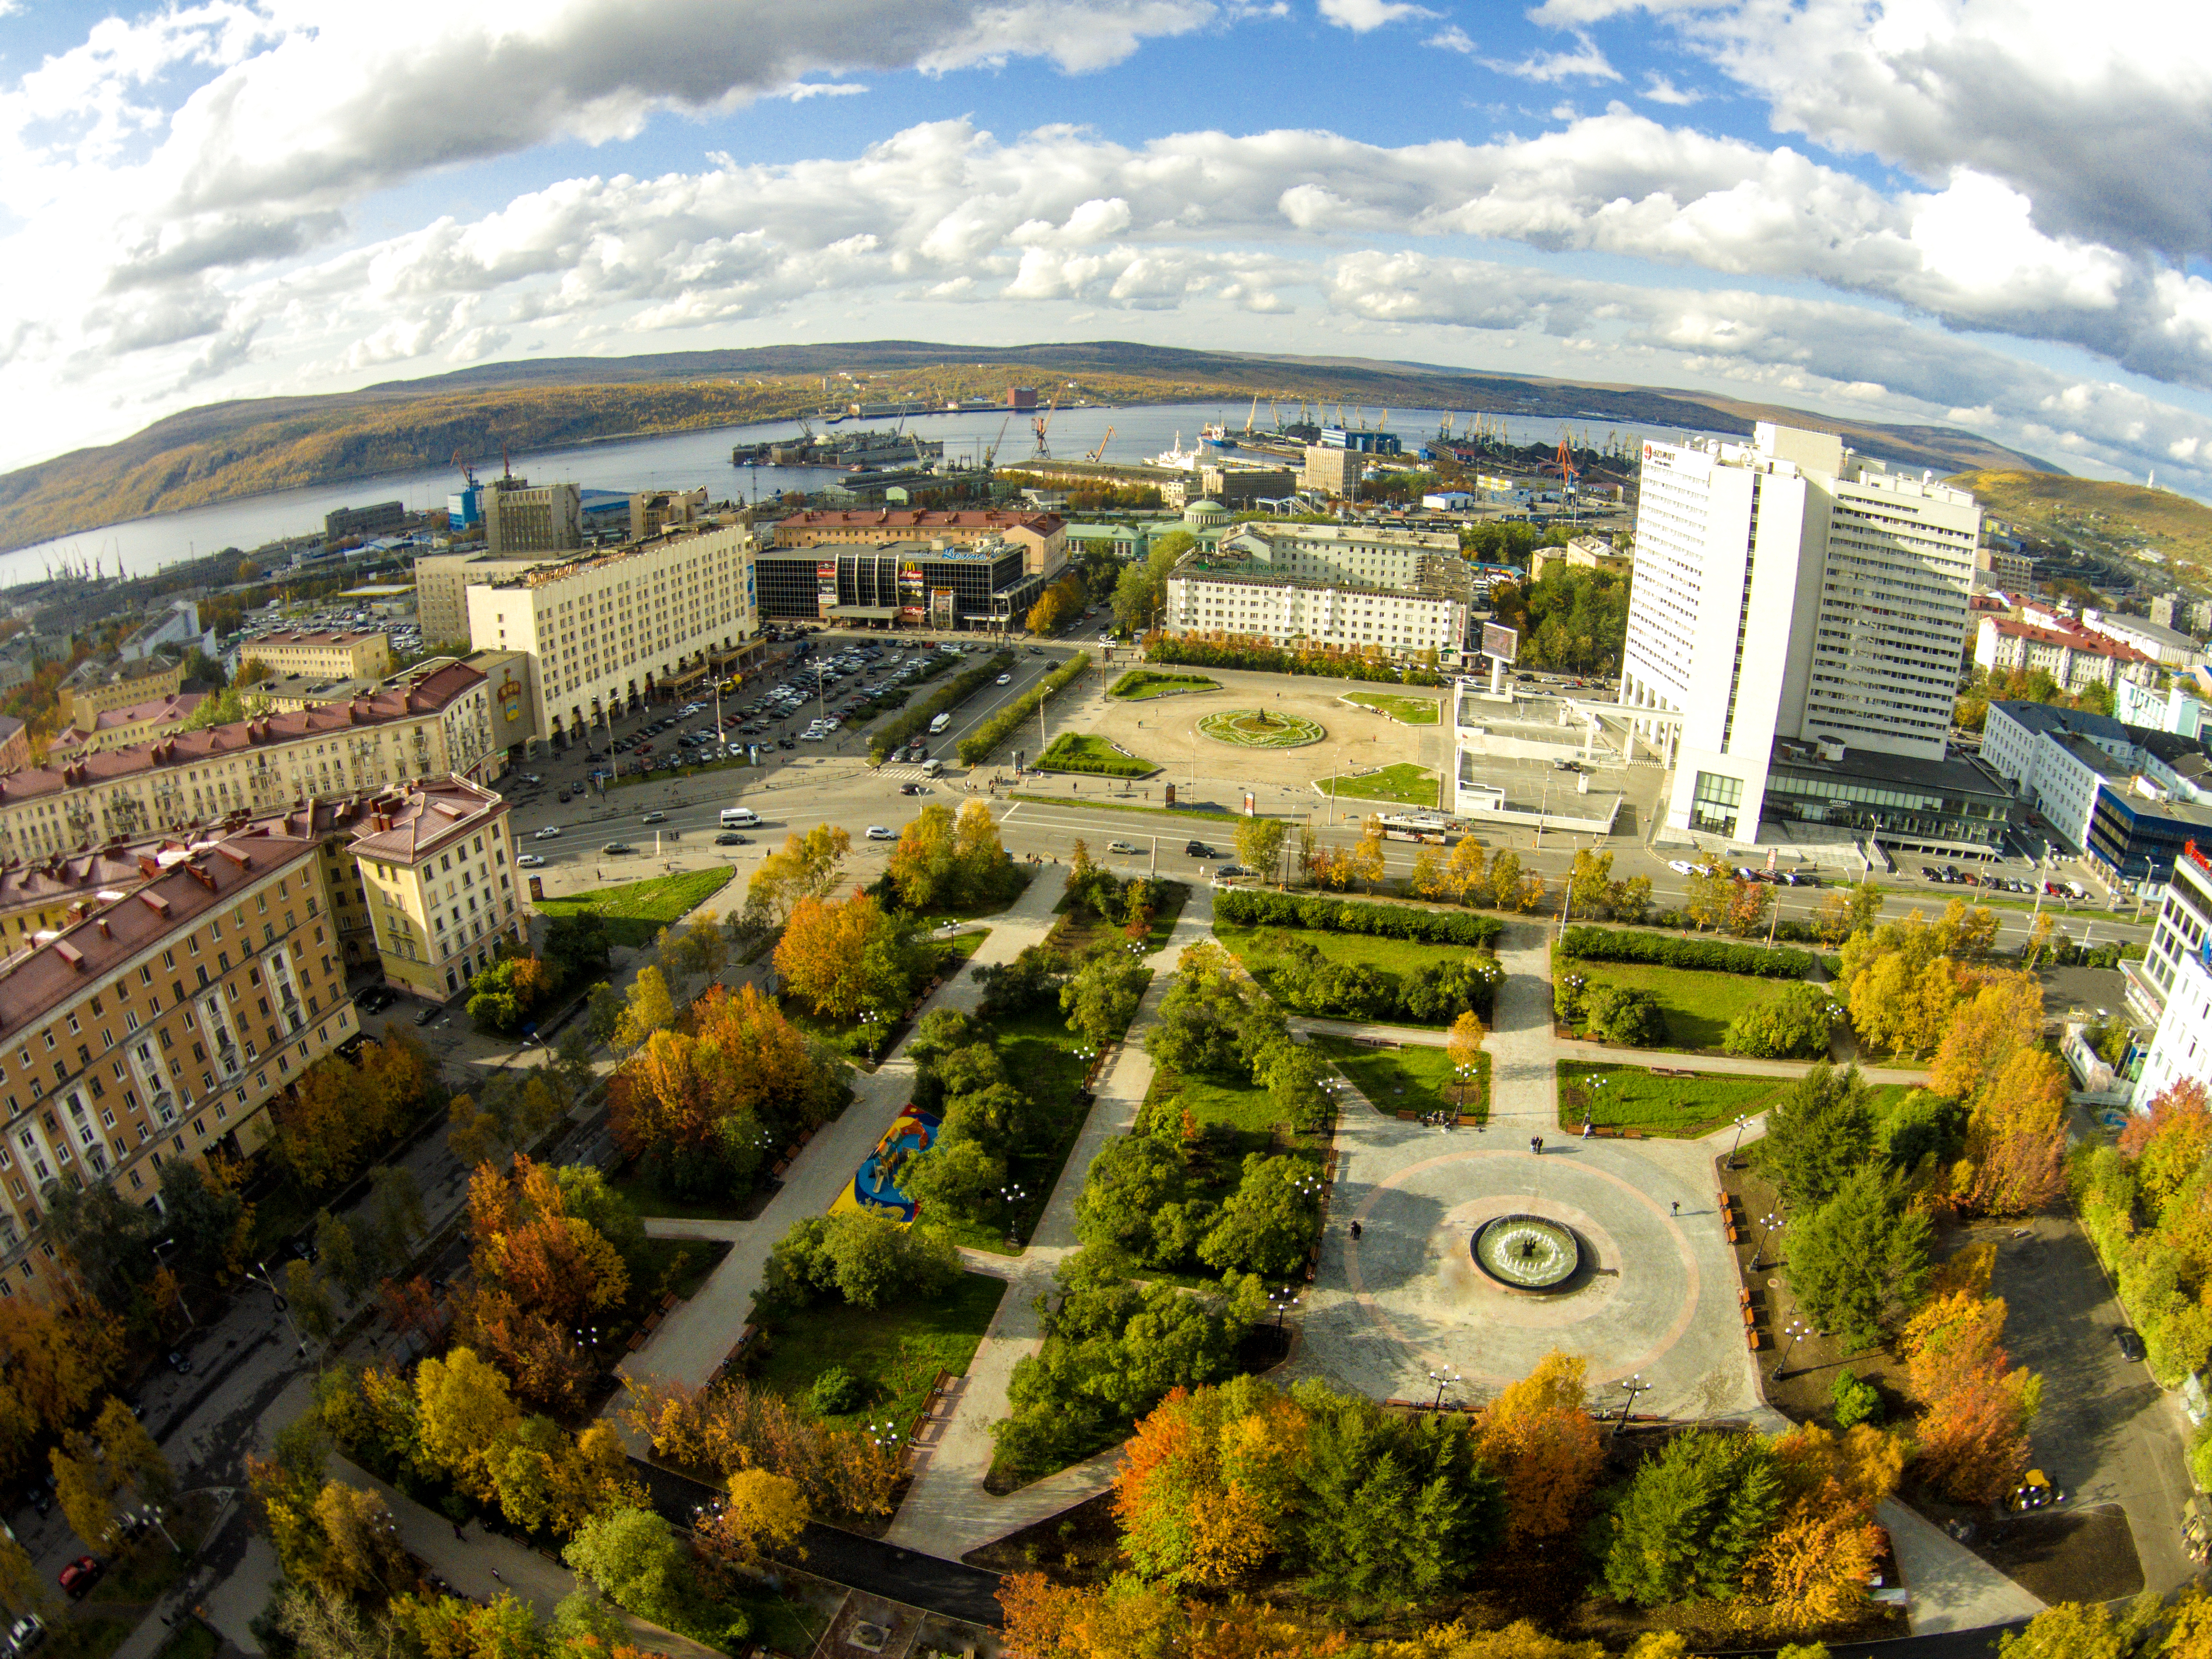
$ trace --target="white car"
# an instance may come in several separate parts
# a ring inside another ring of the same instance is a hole
[[[869,825],[866,832],[866,838],[872,841],[891,840],[896,839],[895,832],[889,828],[880,825]]]
[[[1674,860],[1668,861],[1668,868],[1679,874],[1688,875],[1695,873],[1696,866],[1686,860]]]
[[[1012,674],[1003,673],[997,677],[995,684],[1000,686],[1006,686],[1012,683]]]
[[[810,729],[799,734],[799,740],[802,742],[824,742],[829,734],[820,730]]]
[[[518,854],[516,862],[519,866],[524,868],[534,868],[544,866],[548,860],[543,856],[533,853]]]
[[[533,833],[532,840],[545,840],[557,838],[562,834],[562,829],[558,826],[548,826],[540,829]]]

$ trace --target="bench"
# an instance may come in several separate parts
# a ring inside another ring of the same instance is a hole
[[[1747,1344],[1749,1350],[1755,1352],[1763,1350],[1765,1344],[1763,1334],[1754,1328],[1747,1332]]]

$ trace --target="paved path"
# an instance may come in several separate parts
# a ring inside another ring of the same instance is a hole
[[[623,1364],[623,1375],[640,1383],[702,1385],[724,1361],[750,1314],[772,1247],[794,1221],[826,1212],[910,1097],[915,1066],[903,1056],[906,1037],[875,1072],[854,1076],[855,1099],[836,1121],[823,1127],[791,1164],[781,1188],[755,1220],[715,1223],[659,1218],[647,1223],[652,1236],[727,1239],[733,1247],[696,1294],[670,1314],[649,1343]],[[981,994],[975,973],[982,965],[1010,961],[1026,946],[1042,942],[1055,920],[1052,909],[1063,894],[1060,872],[1045,866],[1013,906],[988,920],[990,932],[973,958],[925,1004],[922,1013],[944,1006],[972,1012]]]
[[[960,1388],[951,1417],[927,1455],[886,1538],[895,1544],[955,1559],[1104,1491],[1119,1463],[1118,1448],[1000,1498],[982,1487],[996,1449],[990,1426],[1007,1414],[1007,1389],[1015,1364],[1042,1345],[1037,1304],[1050,1291],[1058,1266],[1076,1249],[1075,1203],[1093,1159],[1108,1142],[1129,1132],[1153,1079],[1153,1065],[1140,1046],[1184,947],[1212,935],[1212,890],[1194,888],[1164,946],[1147,959],[1155,977],[1103,1077],[1086,1122],[1060,1173],[1030,1246],[1019,1259],[1008,1289]]]
[[[2032,1617],[2044,1609],[2045,1602],[1960,1544],[1910,1507],[1892,1499],[1879,1505],[1877,1517],[1889,1531],[1903,1580],[1911,1595],[1909,1621],[1914,1636],[1975,1629]]]

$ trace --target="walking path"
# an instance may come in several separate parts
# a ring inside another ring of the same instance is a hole
[[[910,1097],[915,1066],[902,1055],[911,1031],[872,1073],[854,1074],[855,1098],[838,1118],[822,1127],[787,1168],[781,1186],[755,1220],[695,1221],[656,1217],[647,1223],[652,1237],[726,1239],[732,1248],[696,1294],[670,1314],[650,1342],[623,1364],[622,1374],[636,1383],[702,1385],[723,1363],[750,1314],[770,1251],[793,1222],[826,1212]],[[1042,942],[1056,920],[1053,909],[1063,893],[1053,866],[1038,871],[1022,896],[1008,909],[988,919],[990,933],[972,959],[925,1002],[916,1016],[944,1006],[972,1012],[981,995],[975,972],[981,966],[1011,961],[1024,948]]]
[[[1092,1160],[1108,1142],[1128,1133],[1152,1081],[1154,1067],[1140,1046],[1184,948],[1212,935],[1212,890],[1194,888],[1164,945],[1146,959],[1155,974],[1118,1051],[1103,1074],[1085,1126],[1062,1170],[1029,1247],[1013,1265],[1010,1285],[968,1371],[951,1417],[923,1462],[886,1539],[890,1543],[954,1559],[1079,1503],[1109,1486],[1121,1455],[1118,1448],[1001,1498],[986,1492],[983,1484],[996,1449],[991,1426],[1007,1414],[1007,1389],[1015,1364],[1042,1345],[1038,1303],[1050,1292],[1058,1267],[1076,1249],[1075,1206]]]

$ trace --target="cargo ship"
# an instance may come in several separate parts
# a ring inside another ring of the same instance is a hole
[[[811,466],[850,471],[862,468],[923,465],[942,459],[945,444],[890,428],[862,429],[817,435],[808,427],[802,436],[734,447],[732,465]]]

